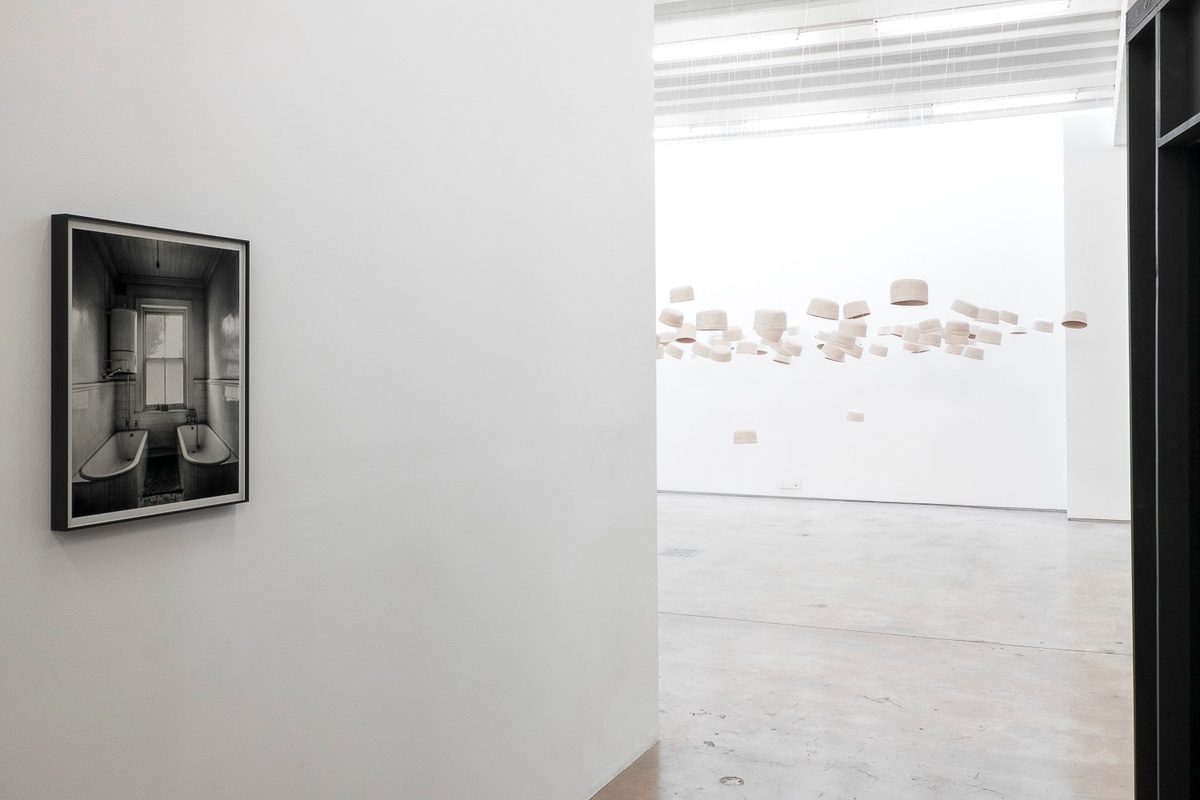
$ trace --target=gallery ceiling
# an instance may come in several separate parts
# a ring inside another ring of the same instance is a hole
[[[1123,9],[1122,0],[752,0],[655,0],[655,82],[656,138],[666,140],[754,136],[812,131],[878,127],[1113,106],[1117,93]]]

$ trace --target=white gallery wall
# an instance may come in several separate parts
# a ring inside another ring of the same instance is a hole
[[[219,2],[198,4],[10,0],[0,5],[0,274],[5,284],[0,433],[0,797],[52,799],[414,798],[585,800],[657,738],[654,500],[654,365],[645,342],[653,280],[652,11],[646,2],[465,4]],[[49,531],[50,226],[56,211],[250,239],[250,504],[61,535]],[[573,358],[553,346],[559,332],[603,319],[605,346]]]
[[[1088,311],[1089,321],[1088,336],[1067,336],[1066,376],[1067,380],[1068,514],[1071,518],[1118,520],[1130,520],[1130,494],[1128,280],[1127,148],[1113,146],[1113,122],[1111,112],[1066,117],[1064,142],[1065,196],[1065,270],[1067,305]]]
[[[1068,337],[1096,335],[1094,330],[1066,331],[1057,325],[1064,309],[1063,118],[1040,116],[834,134],[657,146],[657,304],[666,306],[669,287],[691,283],[697,300],[677,306],[692,318],[697,310],[720,308],[749,332],[756,308],[784,309],[801,330],[804,352],[787,367],[770,362],[769,356],[742,356],[723,364],[689,356],[658,361],[658,488],[672,490],[1057,509],[1067,508],[1065,348]],[[880,325],[965,318],[949,309],[956,297],[987,308],[1017,312],[1023,326],[1040,317],[1056,322],[1053,334],[1010,335],[1006,324],[1000,346],[982,345],[986,357],[980,362],[936,351],[916,355],[902,350],[899,338],[875,336]],[[823,359],[813,335],[836,324],[804,315],[811,297],[870,303],[868,343],[886,343],[890,354],[836,363]],[[897,278],[922,278],[930,284],[928,307],[889,306],[889,286]],[[756,429],[758,445],[733,445],[734,429]],[[863,410],[866,422],[847,422],[848,409]]]

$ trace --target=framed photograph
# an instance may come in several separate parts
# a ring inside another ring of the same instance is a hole
[[[62,531],[248,501],[249,241],[63,214],[52,216],[52,529]]]

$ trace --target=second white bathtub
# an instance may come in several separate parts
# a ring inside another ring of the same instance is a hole
[[[237,459],[228,446],[208,425],[197,423],[177,427],[179,476],[184,500],[235,493],[237,489],[238,467]]]

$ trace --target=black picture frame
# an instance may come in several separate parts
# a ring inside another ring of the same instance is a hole
[[[249,501],[249,330],[250,244],[248,240],[58,213],[51,217],[52,330],[51,529],[68,531]]]

